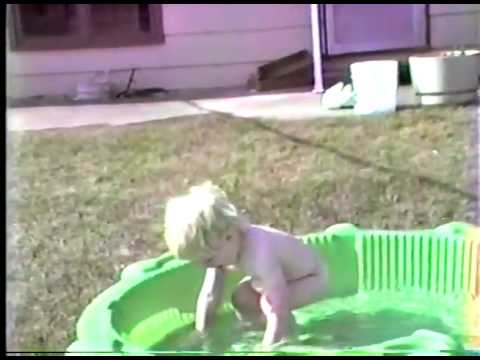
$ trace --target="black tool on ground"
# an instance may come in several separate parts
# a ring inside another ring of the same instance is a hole
[[[157,93],[168,93],[167,89],[161,88],[146,88],[134,90],[130,90],[131,86],[133,82],[136,70],[135,68],[131,70],[130,76],[127,85],[126,89],[115,96],[117,98],[123,97],[127,98],[134,97],[145,97],[156,94]]]

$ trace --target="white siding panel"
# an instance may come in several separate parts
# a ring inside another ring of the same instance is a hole
[[[478,24],[479,18],[478,14],[474,13],[470,13],[468,14],[437,16],[432,16],[430,20],[431,42],[432,47],[437,48],[450,47],[460,45],[479,45],[479,28]]]
[[[430,4],[429,9],[430,7],[429,15],[438,15],[447,14],[462,13],[480,11],[480,5],[476,4]]]
[[[244,64],[220,66],[208,66],[185,68],[161,69],[157,70],[151,69],[139,72],[138,81],[141,87],[156,87],[160,86],[169,89],[207,88],[224,87],[232,87],[246,84],[249,75],[254,72],[256,68],[261,63],[254,63],[250,64]]]
[[[7,96],[15,98],[18,97],[27,97],[41,95],[61,95],[72,96],[75,92],[76,86],[79,82],[84,81],[94,74],[84,73],[68,73],[70,74],[52,75],[10,76],[10,85]]]
[[[477,44],[480,44],[480,13],[477,13]]]
[[[211,88],[222,87],[233,87],[246,84],[247,79],[250,74],[254,72],[256,68],[261,63],[252,63],[252,64],[217,66],[210,66],[179,68],[155,69],[140,70],[136,72],[134,84],[131,88],[154,87],[162,87],[168,89]],[[94,73],[74,73],[55,75],[46,75],[16,76],[7,94],[11,97],[26,97],[40,95],[73,95],[78,83],[85,80],[94,75]],[[129,71],[119,71],[111,73],[111,79],[116,85],[116,90],[123,90],[127,83],[129,75]]]
[[[165,45],[157,46],[61,51],[50,51],[23,53],[12,53],[12,60],[16,63],[15,74],[39,74],[80,72],[100,70],[128,69],[133,67],[146,68],[154,68],[245,63],[271,60],[304,49],[312,50],[311,31],[309,27],[290,29],[281,29],[239,33],[218,33],[206,35],[192,35],[167,37]]]

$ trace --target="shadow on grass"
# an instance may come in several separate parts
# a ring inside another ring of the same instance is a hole
[[[260,129],[271,132],[288,140],[294,143],[319,149],[329,152],[353,164],[371,168],[381,172],[393,174],[400,176],[414,178],[418,179],[422,183],[434,186],[448,192],[457,194],[467,199],[476,201],[479,197],[475,194],[455,187],[448,183],[420,174],[414,174],[406,170],[392,168],[384,165],[376,164],[367,160],[343,152],[334,147],[323,144],[315,143],[305,139],[300,138],[290,134],[283,133],[283,132],[257,120],[254,120],[255,125]]]
[[[231,119],[239,119],[247,121],[262,130],[270,132],[279,136],[296,144],[322,150],[335,155],[355,165],[366,167],[382,172],[410,178],[416,178],[421,184],[425,184],[436,187],[444,191],[457,194],[469,200],[474,201],[478,201],[478,195],[474,193],[458,188],[440,180],[432,178],[428,176],[420,174],[415,174],[405,170],[390,167],[374,163],[365,159],[346,153],[334,147],[319,143],[312,142],[311,140],[301,138],[291,134],[285,133],[257,119],[251,118],[241,118],[224,112],[207,109],[191,101],[186,102],[192,106],[212,114],[216,114],[220,116],[219,120],[224,121],[228,121]],[[354,122],[348,124],[354,126]],[[326,126],[333,126],[332,123]]]

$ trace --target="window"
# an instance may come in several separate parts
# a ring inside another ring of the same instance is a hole
[[[161,5],[153,4],[11,4],[9,8],[9,21],[12,50],[39,50],[129,46],[155,44],[164,42]]]

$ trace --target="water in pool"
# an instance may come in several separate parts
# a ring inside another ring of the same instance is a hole
[[[280,354],[374,354],[446,354],[461,353],[465,332],[465,312],[459,299],[409,293],[375,294],[369,293],[368,297],[361,294],[345,298],[328,300],[302,308],[294,312],[297,326],[291,338],[271,351]],[[171,333],[156,344],[150,347],[150,351],[187,352],[196,352],[208,354],[243,353],[255,352],[262,339],[263,331],[239,331],[233,313],[225,313],[217,318],[216,324],[207,338],[202,340],[195,336],[192,324]]]

